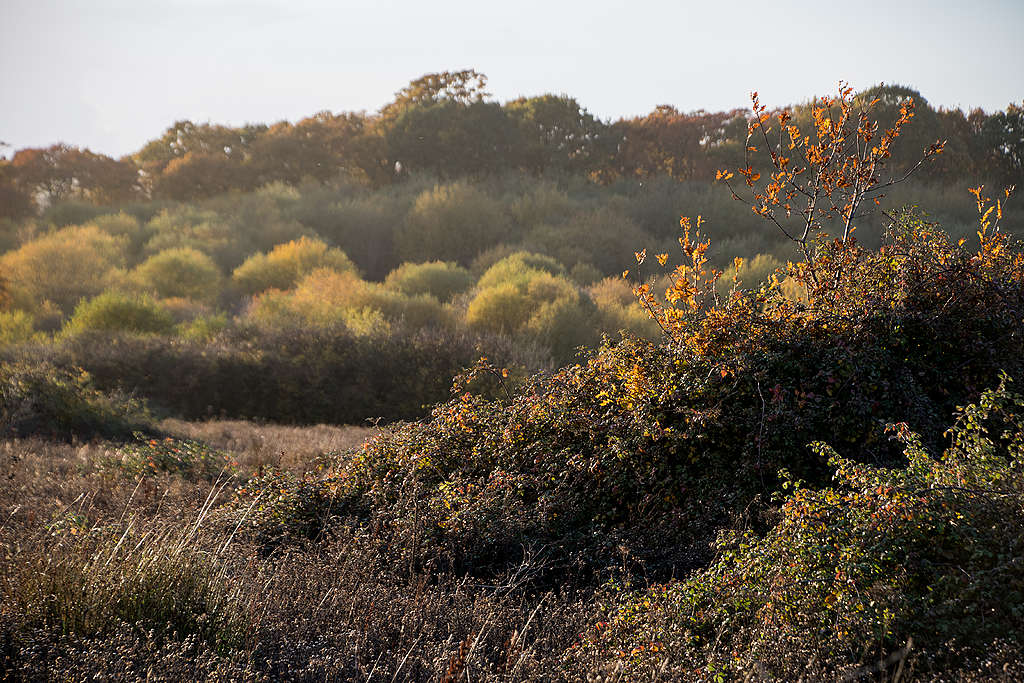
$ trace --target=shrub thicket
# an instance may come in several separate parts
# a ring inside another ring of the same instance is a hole
[[[483,343],[495,359],[513,368],[520,364],[520,351],[501,338],[482,341],[477,336],[460,333],[398,330],[386,336],[356,336],[343,326],[311,327],[237,328],[193,341],[92,331],[70,336],[53,345],[23,347],[9,351],[7,356],[34,363],[45,361],[62,368],[81,367],[88,371],[96,385],[103,390],[128,392],[148,399],[154,409],[189,419],[220,417],[263,419],[296,424],[357,424],[379,416],[388,421],[421,417],[435,403],[448,397],[450,378],[482,354]]]
[[[96,389],[90,375],[81,370],[67,370],[50,365],[3,362],[0,366],[0,433],[5,437],[47,436],[61,440],[88,439],[99,437],[111,439],[126,439],[135,431],[148,429],[149,421],[145,408],[140,402],[119,393],[105,394]]]

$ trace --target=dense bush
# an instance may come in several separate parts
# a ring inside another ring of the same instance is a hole
[[[247,313],[247,319],[265,326],[332,326],[343,324],[353,331],[363,334],[387,331],[389,325],[397,323],[412,329],[450,327],[452,320],[450,313],[438,300],[427,294],[408,296],[377,283],[363,281],[353,272],[340,273],[327,269],[318,269],[302,279],[292,291],[269,290],[255,298]]]
[[[451,262],[434,261],[420,264],[404,263],[388,275],[384,282],[385,286],[408,296],[414,296],[424,294],[432,296],[442,302],[450,301],[455,295],[465,291],[473,285],[473,278],[469,271]]]
[[[863,662],[883,662],[893,668],[911,654],[923,672],[954,667],[964,655],[977,657],[1024,647],[1022,540],[1019,530],[1024,518],[1024,400],[1003,386],[983,393],[978,403],[960,410],[949,434],[952,444],[940,458],[924,449],[918,436],[901,426],[893,427],[906,449],[907,467],[898,470],[856,464],[822,443],[815,446],[835,473],[831,484],[812,490],[788,481],[778,522],[763,536],[752,531],[722,535],[716,543],[716,561],[687,579],[642,590],[609,591],[606,615],[584,638],[574,656],[621,662],[632,677],[643,678],[656,671],[680,677],[712,678],[715,673],[772,675],[788,678],[810,666],[813,675],[844,671],[859,676],[879,670],[857,665]]]
[[[487,269],[479,278],[477,285],[481,290],[497,285],[509,283],[519,286],[525,285],[533,276],[544,273],[557,276],[565,276],[565,268],[560,262],[550,256],[522,251],[517,251],[501,258],[491,265]]]
[[[6,437],[46,436],[64,440],[95,438],[126,439],[135,431],[148,429],[149,421],[143,405],[120,394],[104,394],[97,390],[88,374],[80,370],[58,368],[48,364],[31,365],[20,363],[1,362],[0,367],[0,434]]]
[[[36,309],[49,300],[67,314],[82,298],[97,295],[105,288],[108,276],[114,269],[125,265],[125,246],[123,238],[115,238],[93,226],[77,227],[73,226],[39,237],[0,257],[0,268],[5,273],[15,305],[27,310]]]
[[[33,316],[25,311],[17,310],[0,311],[0,347],[25,342],[31,340],[37,336]]]
[[[220,294],[222,277],[218,267],[209,256],[190,247],[183,247],[163,251],[147,259],[134,270],[132,274],[134,280],[144,291],[149,292],[160,298],[180,297],[202,301],[213,301]]]
[[[157,334],[169,332],[173,327],[173,320],[169,311],[147,296],[128,295],[113,291],[108,291],[91,299],[80,302],[62,330],[62,334],[66,336],[76,335],[88,331],[125,332],[140,334]]]
[[[941,441],[945,417],[973,398],[1003,370],[1022,375],[1024,284],[1018,256],[995,237],[974,254],[909,216],[882,251],[824,246],[818,263],[819,272],[844,273],[812,306],[788,298],[776,287],[738,291],[717,308],[683,302],[660,317],[670,341],[660,346],[632,338],[602,348],[590,358],[501,401],[465,394],[435,409],[433,419],[378,439],[348,477],[393,503],[417,494],[432,511],[452,554],[494,552],[498,558],[520,544],[557,542],[567,552],[607,554],[606,534],[628,528],[630,553],[650,561],[649,571],[672,570],[678,550],[699,543],[714,526],[741,512],[754,496],[775,491],[780,468],[816,487],[826,484],[831,473],[825,459],[806,448],[811,441],[826,440],[855,461],[899,467],[903,455],[883,434],[886,422],[906,422],[930,448]],[[389,474],[403,471],[403,484]]]
[[[510,224],[501,204],[478,188],[465,181],[437,186],[421,194],[416,200],[404,223],[395,233],[396,251],[403,261],[427,261],[451,259],[464,266],[469,264],[475,256],[485,249],[515,236],[510,234]]]

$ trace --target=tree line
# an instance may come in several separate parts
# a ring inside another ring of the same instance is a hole
[[[273,182],[295,184],[308,179],[325,181],[342,175],[378,188],[419,172],[445,178],[490,176],[515,171],[541,176],[564,175],[583,176],[603,184],[626,178],[667,177],[678,181],[713,180],[717,169],[738,165],[746,149],[748,109],[683,112],[670,105],[660,105],[647,115],[610,121],[598,119],[571,96],[547,94],[498,103],[486,92],[487,77],[471,69],[425,75],[404,87],[379,112],[321,112],[294,123],[253,124],[237,127],[181,120],[131,155],[118,159],[63,143],[44,148],[22,148],[0,163],[0,217],[21,218],[49,205],[74,198],[99,204],[144,199],[197,200],[233,191],[249,191]],[[915,88],[880,84],[856,96],[876,104],[877,117],[883,126],[897,118],[901,105],[912,98],[917,122],[893,149],[892,172],[907,170],[923,149],[938,139],[946,140],[946,154],[920,173],[927,180],[947,182],[982,176],[1007,186],[1024,179],[1024,105],[1012,104],[999,111],[933,108]],[[811,104],[791,107],[798,124],[811,121]]]

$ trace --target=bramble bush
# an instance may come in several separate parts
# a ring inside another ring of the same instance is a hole
[[[165,437],[161,439],[151,438],[146,434],[134,433],[134,441],[121,447],[111,459],[109,464],[131,475],[149,475],[166,473],[191,478],[203,478],[212,480],[232,472],[233,467],[228,455],[199,442]]]
[[[723,533],[716,543],[716,561],[687,579],[637,590],[606,589],[605,613],[579,643],[574,658],[621,662],[627,676],[642,678],[656,671],[667,677],[710,678],[717,672],[733,676],[843,673],[863,675],[899,665],[909,654],[922,674],[957,666],[956,657],[1018,651],[1024,644],[1022,601],[1024,597],[1023,541],[1019,532],[1024,516],[1024,398],[1010,391],[1005,378],[997,389],[984,391],[977,402],[959,410],[948,436],[951,443],[941,458],[925,449],[919,437],[902,424],[889,426],[905,449],[906,467],[895,469],[856,464],[821,442],[814,447],[834,471],[832,483],[811,489],[786,479],[779,521],[763,536],[753,532]],[[857,666],[864,662],[886,662],[883,667]]]
[[[585,361],[528,383],[521,392],[495,399],[464,393],[435,408],[430,421],[399,429],[371,443],[360,463],[381,463],[355,476],[385,477],[368,488],[395,504],[406,497],[423,498],[428,509],[461,511],[441,514],[436,527],[446,529],[448,513],[470,537],[474,554],[486,547],[481,540],[501,529],[501,553],[525,543],[558,543],[569,552],[605,552],[592,544],[617,529],[646,530],[629,536],[632,553],[669,572],[673,561],[663,549],[686,547],[745,508],[753,497],[775,491],[780,468],[815,487],[826,484],[831,473],[824,458],[806,447],[812,440],[830,442],[855,461],[900,467],[904,456],[883,433],[887,422],[906,422],[930,448],[941,441],[944,417],[973,398],[1002,371],[1021,374],[1024,261],[997,232],[976,254],[908,216],[882,250],[823,248],[817,263],[821,274],[840,264],[847,275],[814,306],[787,298],[778,285],[736,291],[718,307],[704,304],[716,284],[697,271],[697,288],[688,278],[678,282],[681,306],[657,314],[669,337],[661,345],[630,337],[605,345]],[[452,490],[472,491],[461,505],[443,503]]]

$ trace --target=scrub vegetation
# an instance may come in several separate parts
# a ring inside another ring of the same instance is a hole
[[[912,680],[1019,680],[1024,672],[1024,260],[1011,185],[1020,173],[1010,141],[981,144],[1021,115],[1015,106],[996,114],[935,111],[908,88],[848,89],[786,110],[768,111],[755,94],[748,112],[682,114],[666,107],[636,121],[599,122],[566,97],[526,98],[502,105],[488,100],[480,74],[460,71],[415,80],[376,115],[318,115],[299,123],[237,129],[180,123],[131,158],[116,162],[83,152],[72,182],[24,170],[54,150],[24,150],[0,168],[12,198],[3,238],[0,341],[0,671],[14,680]]]

